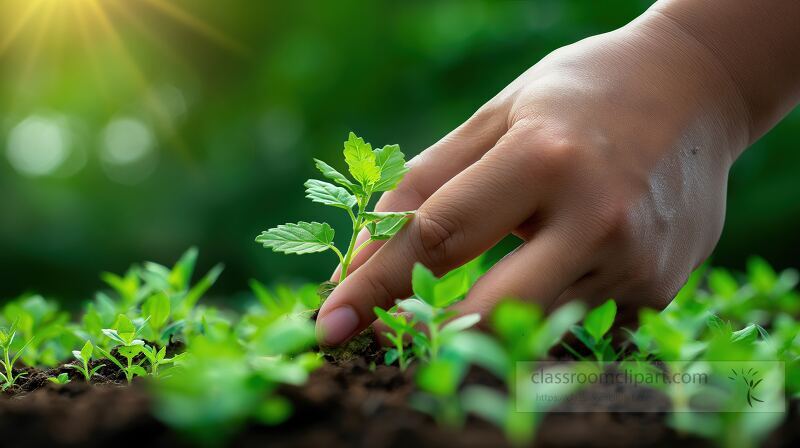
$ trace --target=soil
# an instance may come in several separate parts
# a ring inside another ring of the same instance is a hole
[[[471,417],[460,430],[440,427],[428,416],[413,409],[407,402],[413,391],[413,368],[404,373],[395,367],[376,364],[378,353],[373,349],[369,355],[343,361],[332,361],[313,373],[310,381],[303,387],[283,387],[281,392],[294,403],[295,412],[288,421],[277,427],[250,425],[227,445],[238,447],[415,447],[505,447],[509,445],[500,431],[489,423]],[[29,369],[18,386],[0,395],[0,445],[11,447],[106,447],[120,444],[126,446],[136,441],[149,447],[173,447],[190,446],[187,442],[152,416],[151,403],[141,380],[127,386],[119,370],[105,365],[99,372],[96,384],[87,385],[74,370],[62,367],[46,371]],[[677,433],[665,424],[666,414],[597,412],[587,413],[569,413],[556,411],[545,415],[533,446],[597,447],[708,446],[705,440]],[[789,420],[768,439],[768,446],[797,446],[800,436],[798,426],[797,403],[793,403]],[[501,387],[497,380],[485,371],[473,370],[465,382]],[[63,386],[52,385],[46,378],[67,371],[73,381]],[[666,398],[653,394],[654,406]]]

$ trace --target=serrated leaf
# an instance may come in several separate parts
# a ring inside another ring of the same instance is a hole
[[[382,217],[378,220],[369,222],[367,224],[367,228],[370,234],[372,240],[384,240],[389,239],[402,229],[409,220],[413,212],[405,212],[403,213],[394,213],[389,216]],[[374,212],[369,215],[375,215]]]
[[[376,163],[376,156],[370,144],[365,142],[362,138],[358,137],[351,131],[348,138],[344,145],[343,153],[351,175],[365,188],[369,186],[373,186],[380,180],[381,176],[380,169]]]
[[[302,254],[322,252],[329,249],[332,244],[334,236],[334,231],[327,223],[311,222],[301,222],[297,223],[290,223],[273,228],[263,232],[256,238],[256,242],[263,244],[264,248],[269,248],[274,251],[289,254]]]
[[[327,178],[332,180],[336,183],[345,187],[356,193],[361,191],[361,187],[351,181],[345,176],[337,170],[323,161],[318,159],[314,159],[316,168]]]
[[[395,188],[409,170],[404,159],[404,155],[400,150],[399,145],[387,145],[381,148],[375,149],[376,163],[380,170],[380,179],[373,189],[378,192],[391,190]]]
[[[306,188],[306,197],[314,202],[345,209],[350,209],[357,204],[357,198],[345,189],[326,182],[314,179],[310,179],[303,184]]]

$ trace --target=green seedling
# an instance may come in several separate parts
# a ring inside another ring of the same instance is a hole
[[[76,370],[82,374],[86,382],[89,383],[92,377],[94,377],[101,368],[104,367],[104,364],[100,364],[90,369],[89,364],[92,358],[94,351],[94,347],[90,341],[86,341],[86,342],[80,351],[76,350],[72,352],[73,356],[78,362],[78,364],[66,364],[66,367]]]
[[[67,373],[61,373],[57,376],[53,377],[48,377],[47,380],[52,383],[60,386],[68,383],[72,381],[71,380],[68,375]]]
[[[418,262],[414,267],[412,273],[412,286],[416,297],[398,302],[398,307],[402,310],[409,312],[413,315],[413,321],[408,324],[407,330],[412,336],[414,355],[426,362],[433,362],[438,358],[442,345],[459,333],[477,324],[480,319],[479,314],[470,314],[456,318],[456,313],[446,309],[451,305],[463,297],[469,287],[470,282],[469,271],[469,266],[452,271],[441,278],[436,278],[433,273]],[[424,325],[425,331],[417,331],[413,329],[417,323]]]
[[[620,356],[615,352],[611,344],[612,340],[611,335],[607,334],[611,328],[616,317],[617,307],[613,299],[609,299],[608,301],[587,313],[584,319],[582,326],[574,325],[570,328],[571,333],[590,350],[598,362],[609,361],[614,361]],[[561,344],[578,359],[586,359],[566,343]]]
[[[119,354],[127,360],[126,364],[122,363],[109,352],[97,347],[100,352],[124,372],[127,382],[130,383],[135,376],[145,376],[148,374],[141,365],[142,361],[134,363],[134,358],[141,353],[145,344],[141,339],[137,339],[137,336],[142,327],[137,328],[130,319],[125,315],[119,314],[115,328],[102,330],[104,334],[115,343]]]
[[[179,361],[183,356],[183,354],[177,355],[170,358],[166,358],[166,346],[164,346],[158,350],[154,347],[148,345],[144,345],[141,350],[150,365],[150,374],[154,377],[159,377],[159,366],[173,364]]]
[[[373,241],[389,239],[403,227],[413,213],[409,211],[397,212],[370,212],[366,210],[374,193],[393,191],[408,170],[404,157],[398,145],[388,145],[373,150],[371,145],[351,132],[344,144],[343,154],[353,181],[323,161],[315,159],[316,166],[323,175],[338,185],[312,178],[305,183],[306,197],[315,202],[345,210],[352,221],[352,236],[344,253],[334,245],[334,230],[328,223],[310,222],[289,223],[262,232],[255,241],[274,251],[289,254],[307,254],[331,250],[338,256],[341,267],[340,282],[346,277],[353,258],[365,247]],[[371,236],[356,248],[358,234],[366,228]]]
[[[406,335],[412,335],[418,333],[414,328],[414,321],[409,321],[403,314],[391,314],[379,307],[375,307],[374,311],[377,317],[393,331],[384,333],[394,347],[386,351],[384,361],[386,365],[390,365],[397,361],[401,370],[405,371],[409,364],[412,358],[412,353],[406,349],[406,343],[405,339]]]
[[[17,321],[7,330],[0,329],[0,351],[2,351],[0,361],[0,367],[2,367],[2,371],[0,371],[0,381],[2,381],[1,388],[5,390],[14,385],[18,379],[27,374],[23,372],[15,375],[13,367],[24,351],[25,348],[31,343],[32,339],[30,339],[23,344],[23,346],[12,355],[12,347],[17,331]]]

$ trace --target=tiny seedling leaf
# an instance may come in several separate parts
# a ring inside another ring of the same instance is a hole
[[[584,327],[589,334],[597,341],[601,340],[603,337],[609,330],[613,324],[616,314],[617,309],[616,304],[611,298],[608,301],[596,308],[590,311],[584,318]]]

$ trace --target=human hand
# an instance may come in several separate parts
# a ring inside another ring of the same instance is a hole
[[[692,270],[708,256],[719,238],[724,218],[727,174],[734,156],[748,144],[747,112],[734,82],[703,46],[656,14],[613,32],[589,38],[554,52],[527,71],[455,130],[411,161],[411,170],[397,189],[383,196],[375,209],[382,211],[418,210],[416,216],[390,242],[365,248],[353,263],[350,274],[329,297],[318,315],[318,333],[323,344],[338,345],[374,321],[373,307],[390,308],[396,299],[409,296],[412,265],[419,261],[439,275],[469,261],[512,232],[524,241],[522,245],[495,265],[455,307],[459,312],[487,314],[501,298],[516,297],[538,302],[546,310],[578,297],[592,304],[611,296],[618,301],[621,318],[630,318],[640,306],[663,307],[672,299]]]

